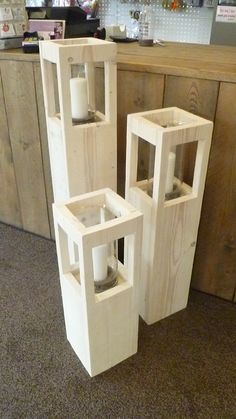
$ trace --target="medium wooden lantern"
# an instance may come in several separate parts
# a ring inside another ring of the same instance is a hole
[[[109,187],[116,191],[117,152],[116,137],[117,114],[116,47],[114,43],[92,38],[70,39],[46,41],[40,42],[40,51],[43,87],[47,126],[50,159],[54,197],[55,202],[105,187]],[[97,111],[98,100],[96,93],[101,90],[102,86],[96,86],[97,66],[104,71],[105,85],[104,89],[105,109],[104,113]]]
[[[109,188],[74,197],[62,204],[54,204],[53,208],[58,260],[67,337],[77,355],[91,376],[96,375],[122,361],[137,352],[138,326],[138,297],[139,263],[141,255],[142,225],[142,214]],[[124,239],[124,245],[126,257],[124,264],[117,260],[114,248],[118,239]],[[78,254],[78,260],[75,266],[71,264],[69,242],[73,242]]]
[[[184,308],[187,304],[200,215],[210,147],[213,126],[212,122],[177,108],[169,108],[128,115],[127,138],[126,174],[126,199],[144,214],[142,260],[140,290],[140,314],[147,324],[151,324]],[[140,176],[139,163],[145,161],[145,152],[148,157],[146,164],[148,168],[145,176]],[[190,160],[193,161],[192,170],[188,167]]]

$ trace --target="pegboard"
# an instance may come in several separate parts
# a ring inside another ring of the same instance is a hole
[[[206,6],[198,7],[186,6],[185,8],[178,11],[172,11],[162,7],[162,1],[150,0],[145,2],[148,3],[152,11],[155,22],[155,38],[170,41],[207,44],[210,42],[210,37],[214,11],[214,7],[204,7]],[[100,25],[103,26],[114,24],[125,24],[127,28],[127,34],[129,37],[134,29],[136,23],[130,16],[130,10],[141,10],[144,0],[139,1],[129,0],[100,0],[99,5],[99,11]]]

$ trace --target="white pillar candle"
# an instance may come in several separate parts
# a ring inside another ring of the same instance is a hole
[[[81,77],[76,77],[78,78],[71,78],[70,81],[70,88],[71,102],[72,118],[82,120],[87,118],[88,116],[88,98],[87,85],[87,81],[86,79]]]
[[[165,193],[170,193],[173,191],[174,175],[175,168],[176,154],[172,152],[170,152],[168,156],[168,165],[167,172],[165,189]]]
[[[106,244],[95,247],[92,250],[93,267],[94,273],[94,280],[97,281],[101,281],[105,279],[106,279],[107,275],[108,267],[107,262],[108,252],[108,248],[107,244]]]

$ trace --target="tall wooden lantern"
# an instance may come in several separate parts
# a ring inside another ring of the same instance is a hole
[[[67,337],[77,355],[91,376],[96,375],[122,361],[137,352],[138,326],[138,297],[139,263],[141,255],[142,225],[142,214],[113,191],[108,188],[75,197],[62,204],[54,204],[53,208],[58,259],[63,303]],[[126,255],[126,260],[123,265],[117,258],[117,239],[124,239],[124,244]],[[78,261],[74,266],[70,261],[70,249],[69,242],[73,241],[78,254]]]
[[[128,115],[127,140],[126,187],[126,199],[144,214],[142,259],[140,297],[140,313],[146,323],[151,324],[184,308],[187,304],[200,215],[210,147],[213,124],[209,121],[177,108],[168,108]],[[145,174],[142,170],[141,164],[145,159],[145,152],[147,170]]]
[[[55,202],[80,194],[106,187],[116,190],[117,147],[116,142],[117,109],[116,52],[116,44],[93,38],[80,38],[72,39],[45,41],[40,42],[40,53],[47,126],[50,159],[54,197]],[[104,72],[104,86],[105,112],[98,111],[98,93],[103,87],[101,83],[97,85],[96,73],[97,67]]]

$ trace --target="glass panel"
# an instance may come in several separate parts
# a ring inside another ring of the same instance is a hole
[[[197,148],[197,141],[189,143],[178,145],[171,150],[168,157],[168,164],[166,181],[165,192],[165,199],[169,200],[173,199],[190,194],[192,191],[192,187],[194,172]]]
[[[194,116],[188,114],[179,109],[168,109],[162,112],[156,112],[150,113],[144,117],[146,119],[158,125],[163,128],[167,128],[166,129],[180,126],[194,122]]]
[[[138,186],[150,196],[152,197],[153,193],[153,179],[154,175],[155,153],[155,149],[156,147],[143,139],[139,137],[138,142],[138,159],[137,174],[137,178]]]
[[[80,208],[80,210],[76,215],[78,219],[85,227],[89,227],[100,224],[105,222],[116,218],[116,217],[105,205],[103,206],[95,206]]]
[[[110,243],[103,244],[92,249],[92,258],[93,264],[94,280],[95,292],[98,293],[102,292],[108,289],[113,287],[117,284],[118,264],[117,245],[117,241],[113,241]]]

